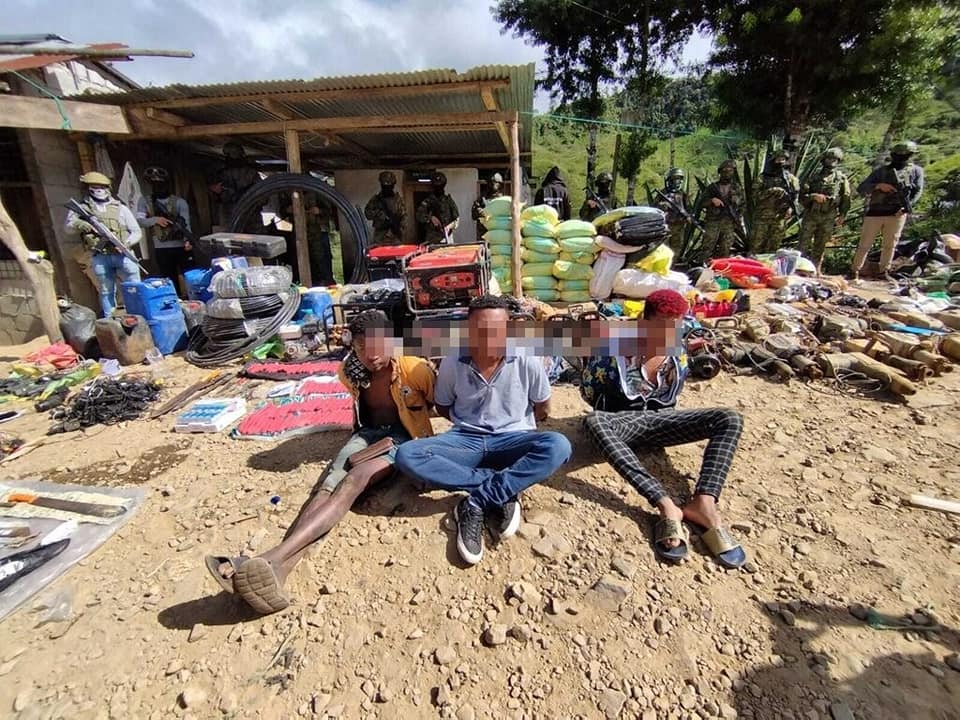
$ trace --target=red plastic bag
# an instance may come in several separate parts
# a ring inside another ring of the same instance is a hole
[[[69,345],[63,342],[59,342],[44,348],[36,351],[27,355],[24,359],[28,362],[38,365],[48,364],[59,370],[72,367],[79,362],[79,356]]]

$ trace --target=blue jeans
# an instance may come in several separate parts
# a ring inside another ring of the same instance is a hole
[[[480,434],[461,431],[456,428],[440,435],[404,443],[397,451],[396,466],[404,473],[435,487],[450,490],[469,490],[471,500],[486,512],[511,501],[527,488],[548,478],[572,456],[571,444],[565,436],[556,432],[517,431],[498,434]]]
[[[91,264],[98,281],[101,306],[104,317],[109,317],[116,305],[116,276],[120,276],[121,282],[136,281],[140,280],[140,274],[138,266],[133,261],[118,253],[99,253],[93,255]]]

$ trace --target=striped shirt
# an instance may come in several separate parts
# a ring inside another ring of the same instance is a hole
[[[590,359],[584,369],[581,380],[581,394],[594,409],[610,412],[619,412],[624,410],[653,411],[675,407],[686,377],[686,369],[681,357],[671,356],[666,358],[653,379],[647,377],[643,367],[645,358],[637,358],[635,363],[623,357],[595,357]]]

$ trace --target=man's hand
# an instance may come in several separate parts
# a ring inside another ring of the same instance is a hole
[[[431,216],[430,220],[431,224],[438,228],[442,227],[441,226],[441,222],[439,218],[435,216]]]
[[[785,189],[781,187],[774,187],[769,190],[773,196],[777,198],[781,198],[785,197],[787,193]]]
[[[892,193],[897,191],[896,187],[888,183],[876,183],[875,188],[883,193]]]
[[[715,207],[723,207],[724,203],[721,199],[717,198],[712,198],[711,200],[711,204]]]
[[[315,216],[319,216],[320,214],[320,208],[317,206],[313,206],[308,209],[308,214]]]
[[[192,251],[193,247],[191,243],[189,241],[185,241],[184,244],[184,250],[188,252]]]
[[[223,192],[224,189],[222,181],[209,186],[209,190],[214,194],[219,195]]]
[[[163,228],[169,227],[172,223],[168,218],[160,216],[153,218],[155,220],[156,224]]]
[[[75,230],[82,235],[95,234],[95,231],[92,225],[88,222],[84,220],[77,220],[72,224]]]
[[[598,205],[596,201],[592,199],[588,199],[587,202],[588,206],[592,209],[597,209]]]
[[[443,406],[439,404],[435,406],[438,416],[450,421],[450,414],[451,406]]]
[[[837,227],[841,227],[845,222],[845,217],[843,216],[838,216],[836,220],[836,225]]]
[[[550,400],[549,398],[543,402],[534,404],[534,414],[536,421],[540,422],[544,421],[549,417],[550,411]]]
[[[811,196],[815,203],[822,204],[828,201],[828,197],[824,194],[820,193],[816,193],[811,195]]]

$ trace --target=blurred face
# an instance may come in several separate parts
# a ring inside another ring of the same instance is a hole
[[[648,357],[671,355],[677,355],[680,344],[679,338],[683,318],[677,318],[664,315],[658,313],[646,321],[647,340],[644,355]]]
[[[828,156],[823,159],[823,165],[828,168],[835,168],[838,164],[838,159],[832,156]]]
[[[505,354],[507,345],[507,330],[509,315],[505,309],[486,309],[473,312],[469,317],[468,325],[470,350],[473,354],[488,356],[501,356]]]
[[[891,157],[891,162],[894,167],[899,169],[905,167],[909,160],[911,156],[910,155],[896,154],[892,154]]]
[[[611,181],[605,179],[597,181],[598,192],[605,194],[609,192],[611,185]]]
[[[729,182],[733,179],[734,172],[733,168],[725,167],[720,170],[719,173],[720,180],[724,182]]]
[[[378,372],[386,368],[389,363],[392,353],[392,339],[384,328],[367,328],[365,334],[353,338],[352,347],[354,352],[366,369],[372,372]]]

